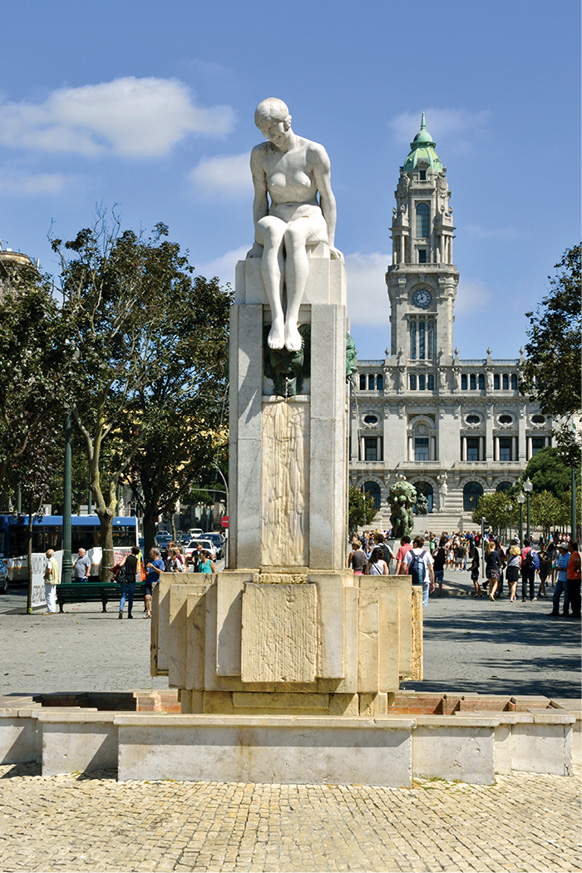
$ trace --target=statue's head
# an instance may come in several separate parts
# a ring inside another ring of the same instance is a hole
[[[261,131],[265,137],[275,145],[279,145],[284,140],[285,136],[290,129],[292,117],[286,104],[281,100],[277,98],[267,98],[260,103],[255,112],[255,124]]]

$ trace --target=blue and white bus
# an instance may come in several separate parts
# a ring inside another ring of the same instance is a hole
[[[27,580],[28,575],[27,543],[28,531],[28,515],[2,514],[0,518],[0,556],[8,566],[9,580],[14,582]],[[74,560],[79,548],[84,548],[91,560],[91,575],[98,576],[102,556],[101,543],[101,528],[98,516],[80,516],[72,515],[71,520],[71,552]],[[56,551],[62,549],[62,516],[46,515],[33,519],[32,553],[45,553],[50,547]],[[138,545],[138,522],[135,516],[113,518],[113,545],[116,561],[133,547]]]

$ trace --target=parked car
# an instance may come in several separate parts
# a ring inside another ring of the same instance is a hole
[[[8,570],[7,566],[4,561],[0,557],[0,593],[6,594],[8,589]]]
[[[217,559],[221,559],[223,556],[223,539],[219,533],[214,532],[212,533],[208,533],[205,535],[205,539],[210,540],[216,548],[216,555]]]
[[[202,545],[202,549],[209,552],[213,561],[217,560],[216,548],[212,541],[208,539],[197,538],[190,541],[188,545],[184,549],[184,553],[188,559],[190,559],[194,550],[196,549],[199,543]]]

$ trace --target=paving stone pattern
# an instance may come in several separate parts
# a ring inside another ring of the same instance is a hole
[[[76,776],[42,777],[34,765],[0,767],[0,870],[5,871],[292,871],[552,871],[570,873],[582,870],[580,847],[580,803],[579,776],[568,778],[527,774],[499,779],[495,786],[473,786],[439,780],[414,783],[412,790],[353,786],[251,785],[234,783],[116,782],[113,773],[100,773],[95,779]]]

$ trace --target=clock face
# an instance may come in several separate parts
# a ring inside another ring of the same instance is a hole
[[[424,289],[419,289],[414,292],[412,299],[413,304],[418,307],[423,309],[427,309],[431,305],[432,299],[432,295],[428,290]]]

